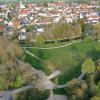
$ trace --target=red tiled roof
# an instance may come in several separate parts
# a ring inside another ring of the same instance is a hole
[[[94,16],[87,17],[91,20],[100,20],[100,16],[93,15]]]
[[[20,22],[16,22],[18,21],[14,22],[13,21],[13,25],[16,27],[20,26]]]
[[[23,9],[18,13],[23,14],[28,14],[29,12],[29,10],[27,9]]]

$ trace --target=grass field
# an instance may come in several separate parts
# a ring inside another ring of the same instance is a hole
[[[38,69],[42,69],[44,71],[48,74],[48,73],[58,69],[59,70],[63,73],[61,74],[63,75],[59,76],[58,81],[59,84],[63,84],[70,80],[74,77],[78,77],[78,76],[81,72],[81,66],[85,59],[91,57],[94,61],[100,58],[100,42],[90,41],[91,42],[87,41],[89,42],[82,42],[73,44],[70,46],[69,46],[62,48],[57,49],[43,50],[38,50],[34,48],[30,49],[27,50],[29,50],[42,59],[47,63],[45,65],[44,63],[37,60],[29,55],[26,54],[24,57],[24,59],[27,63],[28,62],[34,67]],[[51,45],[49,44],[50,47],[52,47],[52,43]],[[58,47],[58,44],[54,44],[57,45]]]

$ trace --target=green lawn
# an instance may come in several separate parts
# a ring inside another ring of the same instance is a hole
[[[44,71],[48,74],[50,72],[54,70],[58,70],[57,69],[61,71],[63,75],[59,76],[58,81],[59,84],[63,84],[69,80],[71,80],[73,77],[77,77],[81,72],[81,66],[83,62],[86,58],[91,57],[94,61],[100,58],[100,42],[90,41],[91,42],[87,41],[89,42],[85,42],[77,43],[73,44],[73,45],[62,48],[57,49],[43,50],[38,50],[34,48],[32,49],[27,49],[29,50],[39,57],[44,60],[47,64],[43,64],[43,62],[41,62],[30,56],[26,54],[24,58],[25,61],[28,62],[33,66],[38,69],[42,69]],[[50,47],[52,47],[52,44],[49,44]],[[58,44],[54,44],[57,45],[58,47]],[[48,48],[48,45],[47,46]]]

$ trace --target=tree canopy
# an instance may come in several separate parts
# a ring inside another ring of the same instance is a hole
[[[0,90],[2,90],[14,88],[20,87],[24,85],[29,83],[29,82],[33,81],[35,72],[35,68],[34,70],[30,65],[23,62],[17,59],[20,59],[23,53],[22,49],[19,46],[19,45],[12,42],[7,39],[7,37],[0,37]]]
[[[94,73],[95,69],[95,65],[91,58],[87,59],[82,65],[82,72],[85,73],[89,74]]]

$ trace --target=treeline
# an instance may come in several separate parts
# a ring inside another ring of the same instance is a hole
[[[54,41],[54,42],[58,42],[64,40],[65,41],[73,39],[71,38],[81,37],[82,35],[82,29],[80,24],[68,24],[62,23],[64,24],[61,23],[57,23],[59,24],[54,24],[53,27],[46,26],[45,28],[45,32],[40,34],[36,34],[34,39],[35,39],[37,44],[42,43],[48,43]]]
[[[63,39],[66,38],[64,39],[68,38],[77,37],[81,36],[82,32],[82,28],[81,28],[80,24],[73,24],[75,25],[69,24],[64,24],[58,23],[57,25],[56,23],[52,29],[48,29],[48,27],[45,31],[43,35],[42,33],[43,38],[46,40],[58,40]]]
[[[35,44],[51,43],[52,42],[61,42],[70,41],[74,39],[82,39],[87,36],[90,35],[91,35],[94,40],[96,40],[100,39],[100,24],[95,24],[93,25],[89,24],[85,24],[84,20],[80,20],[78,21],[80,22],[71,24],[61,23],[54,24],[51,26],[46,26],[45,28],[45,32],[38,34],[36,34],[34,38],[35,42]]]
[[[100,24],[97,24],[85,23],[85,19],[80,19],[76,22],[67,24],[68,23],[53,23],[49,25],[45,25],[44,28],[44,32],[40,33],[38,32],[34,32],[35,30],[35,26],[33,25],[29,25],[26,29],[27,34],[26,35],[27,39],[24,41],[19,42],[22,44],[26,44],[27,45],[29,44],[37,46],[37,45],[41,45],[47,43],[47,44],[50,43],[58,43],[70,41],[75,40],[83,39],[88,36],[90,35],[92,39],[93,38],[95,40],[99,40],[100,38]]]

